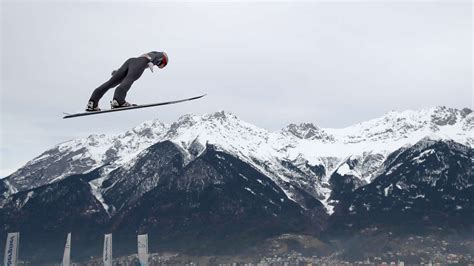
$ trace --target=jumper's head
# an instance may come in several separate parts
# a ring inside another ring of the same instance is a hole
[[[168,59],[168,55],[164,52],[161,52],[153,51],[146,54],[149,56],[150,60],[153,64],[154,65],[158,66],[160,69],[165,67],[168,63],[169,57]]]
[[[168,61],[168,55],[164,52],[162,52],[163,55],[162,60],[160,64],[157,66],[161,69],[163,68],[167,65]]]

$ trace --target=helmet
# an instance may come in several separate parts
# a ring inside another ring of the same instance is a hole
[[[168,55],[164,52],[162,52],[162,58],[161,62],[158,66],[159,68],[163,68],[167,65],[168,61]]]
[[[159,68],[163,68],[167,65],[168,61],[168,56],[165,52],[161,52],[154,51],[147,53],[147,58],[149,58],[150,62],[154,65],[158,66]]]

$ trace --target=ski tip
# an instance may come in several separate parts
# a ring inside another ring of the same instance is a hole
[[[208,94],[204,94],[197,96],[186,99],[187,100],[192,100],[199,99],[207,95]]]
[[[63,119],[69,118],[69,116],[73,115],[71,113],[63,112],[62,111],[63,116],[64,114]]]

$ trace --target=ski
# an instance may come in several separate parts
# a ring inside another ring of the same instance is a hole
[[[148,104],[144,104],[135,106],[125,107],[113,109],[102,110],[100,111],[86,112],[71,114],[67,114],[62,118],[64,119],[77,117],[93,115],[108,113],[113,112],[123,111],[137,109],[138,109],[157,106],[174,104],[183,102],[195,100],[203,97],[207,95],[206,94],[198,96],[184,99],[165,102],[154,103]]]

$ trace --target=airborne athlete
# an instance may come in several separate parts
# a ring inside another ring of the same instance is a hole
[[[114,70],[110,79],[93,91],[86,108],[86,112],[78,113],[63,113],[66,115],[62,118],[69,118],[87,116],[99,114],[103,114],[113,112],[139,109],[157,106],[169,105],[199,99],[205,96],[205,94],[189,98],[162,102],[158,102],[138,105],[129,103],[125,99],[128,91],[134,82],[139,79],[147,67],[153,72],[153,67],[156,66],[161,69],[167,65],[168,61],[168,55],[164,52],[153,51],[136,58],[130,58],[124,62],[122,66],[118,70]],[[111,109],[101,110],[98,105],[100,100],[108,90],[117,86],[111,103]]]
[[[161,69],[167,65],[168,61],[168,55],[164,52],[151,51],[139,57],[131,58],[125,61],[119,69],[112,72],[112,77],[103,84],[94,90],[87,105],[86,111],[91,112],[102,111],[98,106],[100,100],[108,90],[116,86],[113,99],[110,103],[112,109],[135,106],[137,104],[131,104],[125,100],[128,91],[133,83],[140,78],[147,67],[153,72],[153,66],[157,66]]]

